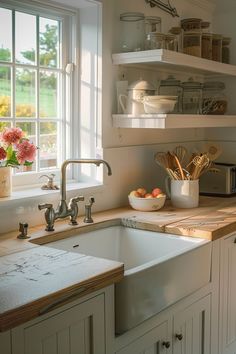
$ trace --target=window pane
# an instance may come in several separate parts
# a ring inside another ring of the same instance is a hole
[[[0,67],[0,117],[11,117],[11,69],[7,67],[1,66]]]
[[[19,12],[16,12],[15,17],[15,42],[16,40],[15,48],[16,62],[23,64],[29,64],[36,65],[36,18],[35,16]]]
[[[0,60],[2,61],[6,61],[8,62],[12,60],[12,11],[8,10],[9,9],[0,8]]]
[[[40,157],[40,168],[41,170],[45,169],[49,169],[56,168],[58,164],[57,153],[59,149],[57,138],[58,128],[57,123],[51,122],[45,122],[40,124],[40,142],[39,146],[40,150],[39,149]]]
[[[6,122],[2,121],[0,123],[0,133],[6,126],[7,128],[11,127],[11,123],[10,122]]]
[[[43,66],[55,68],[59,66],[59,22],[54,20],[44,18],[40,18],[40,23],[39,28],[40,26],[39,41],[39,49],[40,65]]]
[[[17,68],[16,71],[16,117],[35,117],[36,113],[35,92],[35,78],[36,74],[35,70]]]
[[[30,142],[35,144],[36,146],[36,127],[35,123],[27,122],[21,122],[16,124],[16,126],[20,128],[25,132],[25,136],[30,140]],[[34,161],[34,162],[32,165],[28,166],[20,166],[15,172],[17,173],[35,171],[36,169],[36,161]]]
[[[57,106],[58,102],[57,98],[58,92],[57,93],[58,81],[58,74],[56,73],[51,72],[47,71],[41,71],[40,74],[40,104],[39,102],[40,110],[39,108],[40,113],[40,117],[57,117],[58,115],[58,110]]]

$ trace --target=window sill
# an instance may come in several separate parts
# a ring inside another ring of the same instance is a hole
[[[42,190],[39,185],[38,187],[34,187],[30,188],[30,187],[25,188],[17,189],[13,191],[11,196],[10,197],[0,198],[0,205],[5,204],[3,203],[11,204],[9,203],[23,200],[22,201],[26,199],[48,196],[60,194],[60,190]],[[93,193],[104,188],[104,184],[88,183],[83,182],[79,183],[75,183],[71,182],[73,183],[67,183],[67,185],[66,189],[69,194],[69,192],[73,192],[76,194],[80,194],[88,192],[89,193]]]

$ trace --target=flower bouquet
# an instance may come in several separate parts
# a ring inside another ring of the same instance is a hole
[[[35,160],[37,148],[34,144],[30,142],[28,138],[25,137],[25,133],[19,128],[5,128],[0,134],[0,197],[5,197],[11,195],[11,167],[19,167],[20,165],[27,166],[31,166]]]

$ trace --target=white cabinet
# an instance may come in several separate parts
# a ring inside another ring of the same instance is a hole
[[[210,354],[210,294],[208,296],[198,301],[192,305],[174,315],[173,324],[173,354]]]
[[[184,305],[185,301],[183,299],[183,307],[177,312],[174,311],[175,307],[166,311],[165,321],[146,332],[143,330],[144,334],[142,336],[138,336],[136,339],[132,338],[131,342],[115,353],[118,354],[188,354],[210,354],[210,319],[211,295],[208,295],[186,307]]]
[[[104,295],[102,294],[89,300],[65,309],[61,308],[56,313],[49,317],[32,324],[27,323],[12,330],[12,354],[93,354],[105,354],[105,344]]]
[[[149,331],[127,346],[116,352],[116,354],[164,354],[171,353],[171,343],[167,340],[168,332],[168,321],[163,322],[163,323]]]
[[[220,354],[236,354],[236,235],[234,235],[222,241],[221,257],[220,286],[221,290],[220,295],[220,318],[219,325],[221,337],[220,338]]]

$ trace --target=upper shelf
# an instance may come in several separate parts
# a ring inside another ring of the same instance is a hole
[[[112,56],[113,64],[118,65],[132,65],[136,64],[157,65],[160,67],[172,69],[172,70],[185,71],[189,68],[189,71],[194,72],[201,74],[208,75],[216,74],[219,75],[236,76],[236,65],[226,64],[210,60],[200,58],[172,51],[160,49],[155,50],[150,50],[134,52],[123,53],[113,54]]]

